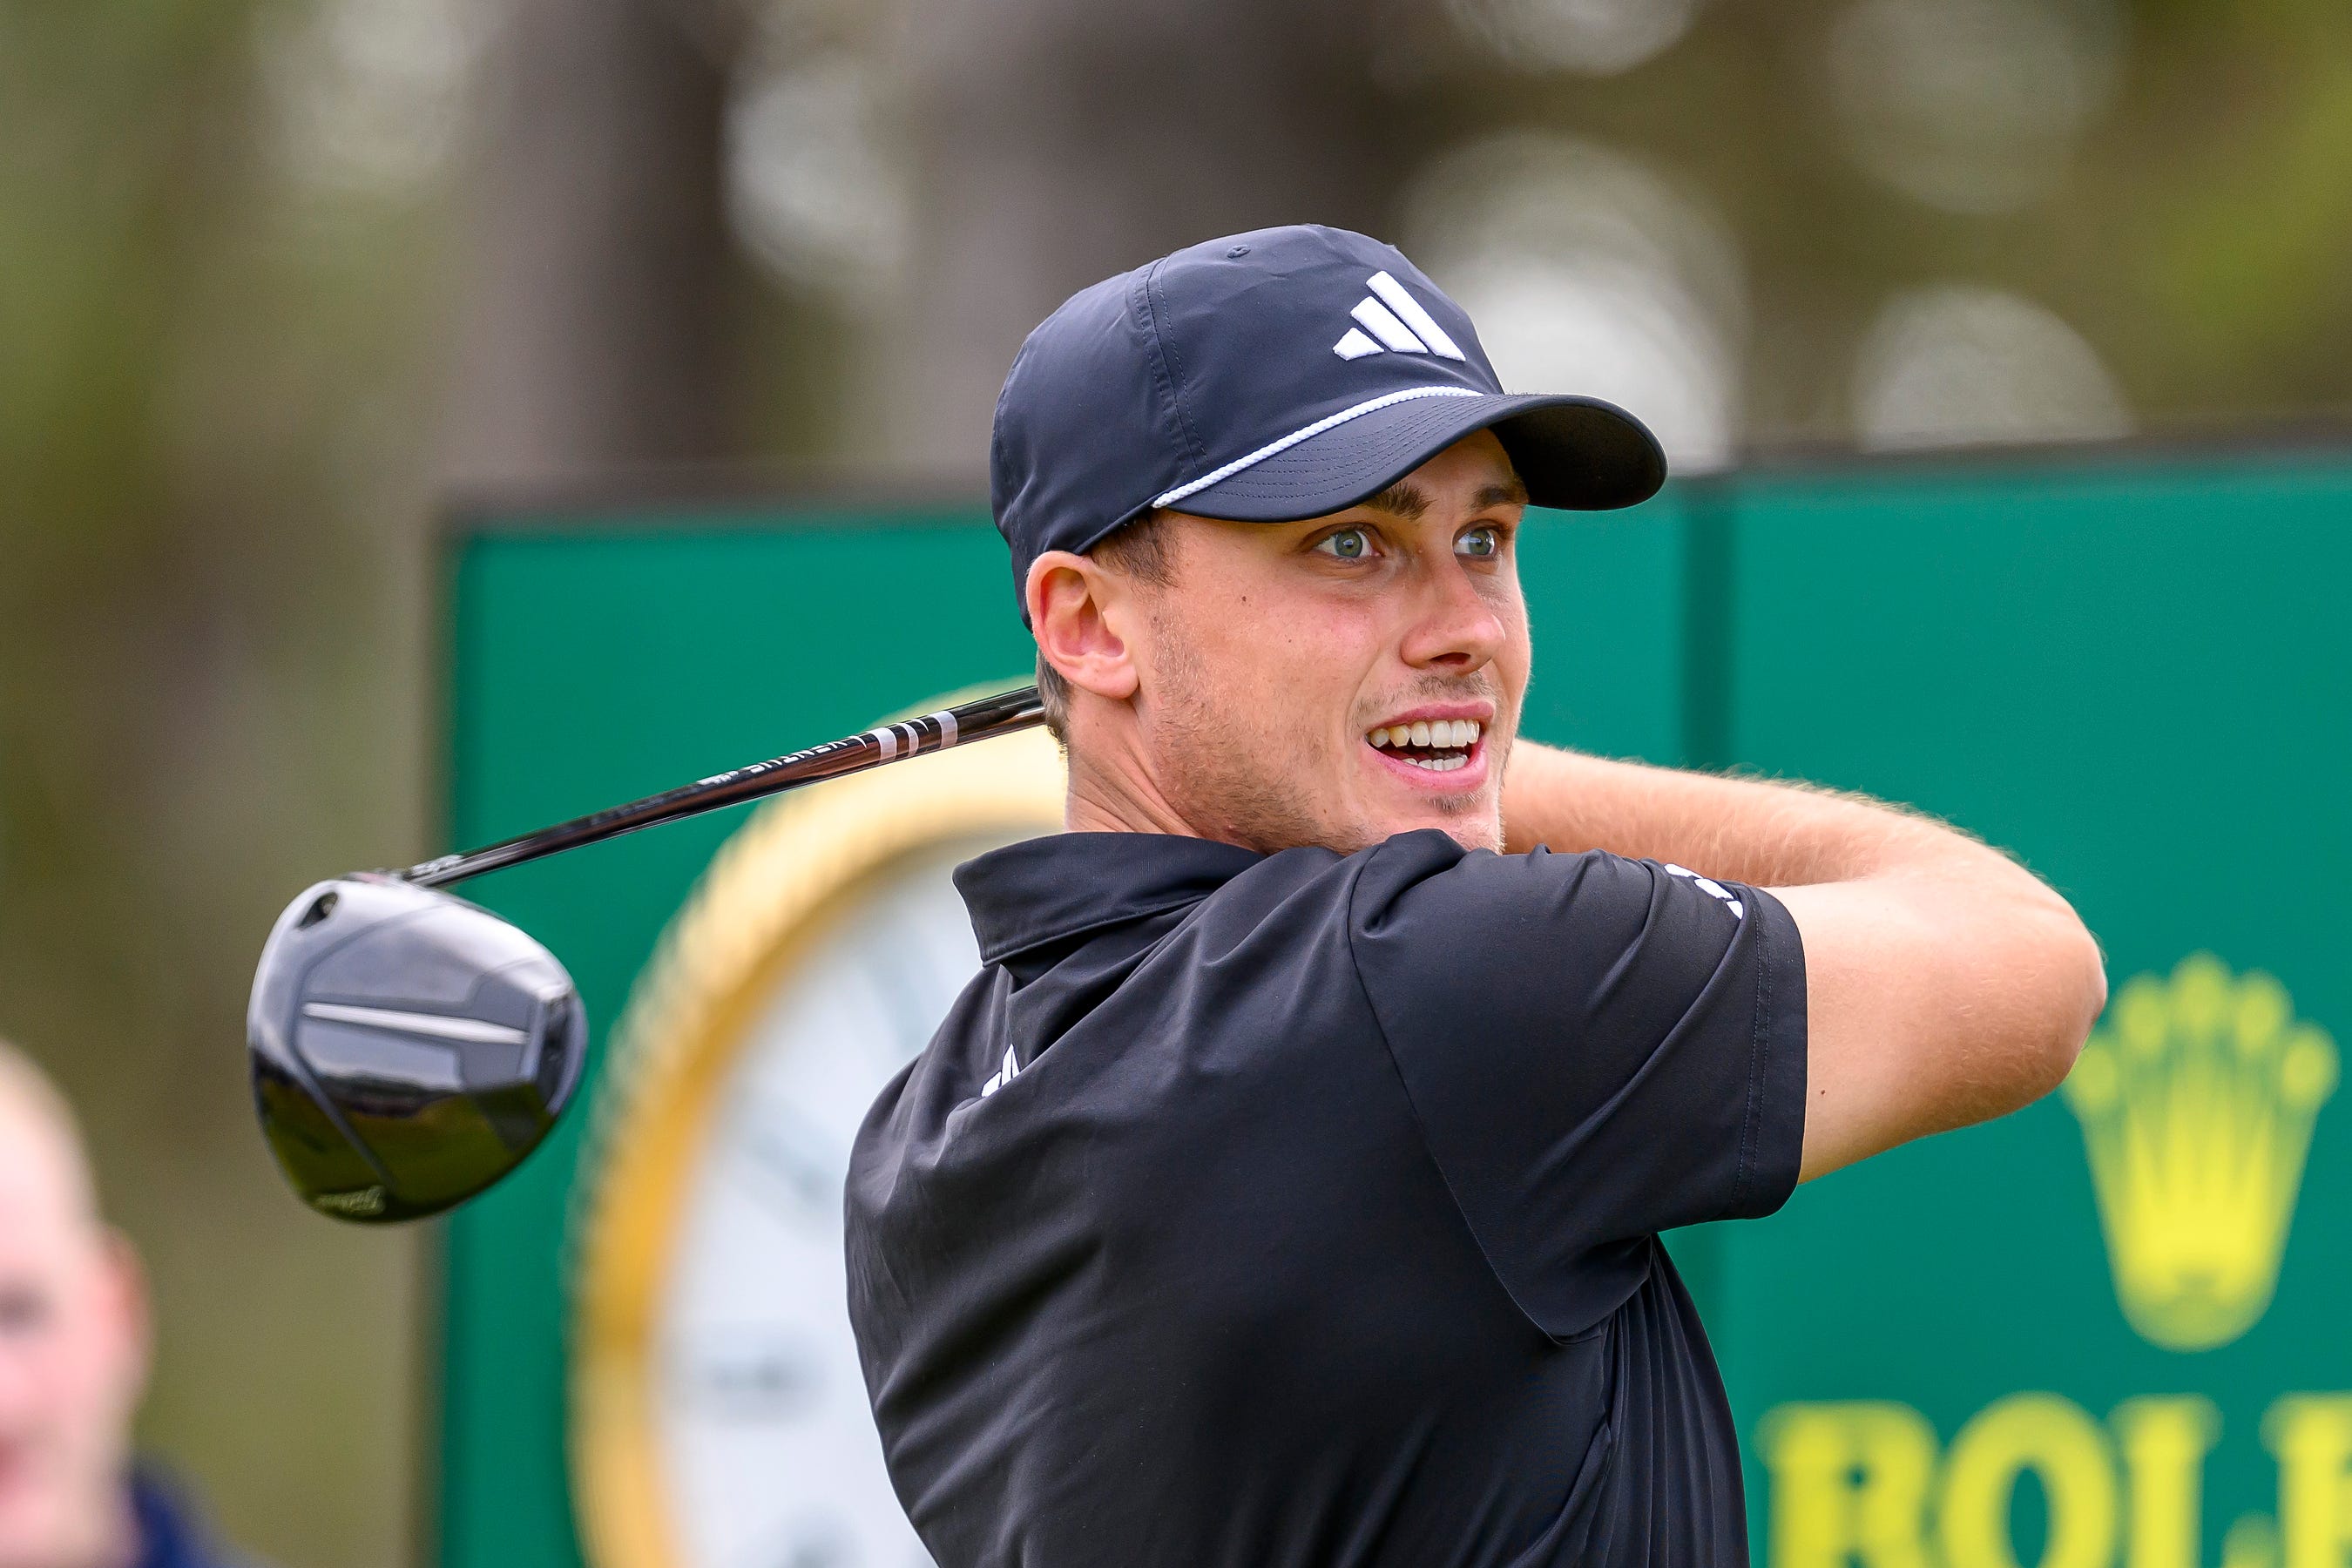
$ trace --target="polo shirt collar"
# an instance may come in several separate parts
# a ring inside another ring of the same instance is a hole
[[[957,868],[953,880],[970,912],[983,963],[996,963],[1031,948],[1194,904],[1262,858],[1255,851],[1203,838],[1142,834],[1073,832],[1038,837],[990,852]]]

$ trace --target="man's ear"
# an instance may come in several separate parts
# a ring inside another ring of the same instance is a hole
[[[153,1352],[153,1327],[151,1297],[144,1266],[131,1240],[120,1231],[108,1227],[100,1238],[107,1302],[128,1383],[125,1392],[134,1405],[147,1381]]]
[[[1032,628],[1042,657],[1073,686],[1114,701],[1126,701],[1138,689],[1139,678],[1128,637],[1135,612],[1130,585],[1088,558],[1070,552],[1050,551],[1032,561],[1024,589]]]

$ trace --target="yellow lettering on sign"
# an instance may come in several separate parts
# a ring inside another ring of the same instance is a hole
[[[1924,1536],[1924,1511],[1937,1445],[1933,1429],[1918,1411],[1887,1401],[1782,1405],[1769,1414],[1758,1433],[1761,1456],[1769,1479],[1769,1559],[1774,1568],[1930,1568]]]
[[[2038,1475],[2048,1500],[2049,1533],[2039,1568],[2109,1568],[2116,1546],[2118,1503],[2115,1463],[2105,1432],[2074,1403],[2054,1394],[2027,1393],[2001,1398],[1972,1418],[1955,1436],[1947,1458],[1939,1498],[1939,1534],[1946,1568],[2020,1568],[2010,1536],[2010,1505],[2017,1481],[2027,1469]]]
[[[2210,1401],[2199,1395],[2135,1397],[2119,1406],[2110,1418],[2120,1446],[2128,1486],[2128,1532],[2125,1568],[2198,1568],[2204,1460],[2220,1435],[2219,1414]]]
[[[2284,1568],[2344,1568],[2352,1562],[2352,1394],[2286,1394],[2273,1405],[2263,1421],[2263,1441],[2277,1459],[2279,1469],[2279,1529]]]
[[[2219,1568],[2279,1568],[2280,1562],[2277,1527],[2273,1520],[2261,1514],[2248,1514],[2234,1521],[2224,1537]]]
[[[1769,1411],[1756,1430],[1757,1450],[1768,1478],[1768,1568],[2022,1568],[2010,1524],[2018,1483],[2031,1470],[2048,1501],[2048,1535],[2033,1568],[2200,1568],[2205,1465],[2223,1430],[2219,1410],[2202,1394],[2147,1395],[2124,1401],[2105,1428],[2074,1402],[2049,1393],[2022,1393],[1997,1400],[1968,1422],[1940,1454],[1935,1430],[1919,1411],[1892,1401],[1790,1403]],[[2352,1568],[2352,1393],[2284,1394],[2266,1413],[2262,1439],[2278,1464],[2278,1518],[2245,1513],[2225,1531],[2216,1568]]]

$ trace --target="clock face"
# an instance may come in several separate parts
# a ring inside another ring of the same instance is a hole
[[[930,1563],[889,1487],[846,1315],[842,1194],[852,1139],[877,1091],[922,1047],[979,964],[974,936],[949,875],[954,865],[1020,836],[961,837],[898,858],[866,879],[754,1000],[749,1028],[723,1071],[706,1132],[687,1172],[671,1266],[656,1293],[651,1327],[652,1437],[683,1568],[926,1568]]]

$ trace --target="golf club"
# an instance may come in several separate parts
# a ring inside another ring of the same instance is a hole
[[[1034,686],[978,700],[743,767],[499,842],[398,870],[353,873],[310,887],[278,917],[259,959],[248,1011],[248,1055],[261,1128],[292,1188],[317,1211],[363,1224],[396,1222],[437,1214],[483,1191],[518,1166],[544,1139],[573,1095],[587,1040],[586,1019],[570,974],[541,944],[490,911],[439,890],[457,881],[688,816],[1043,723],[1040,696]]]

